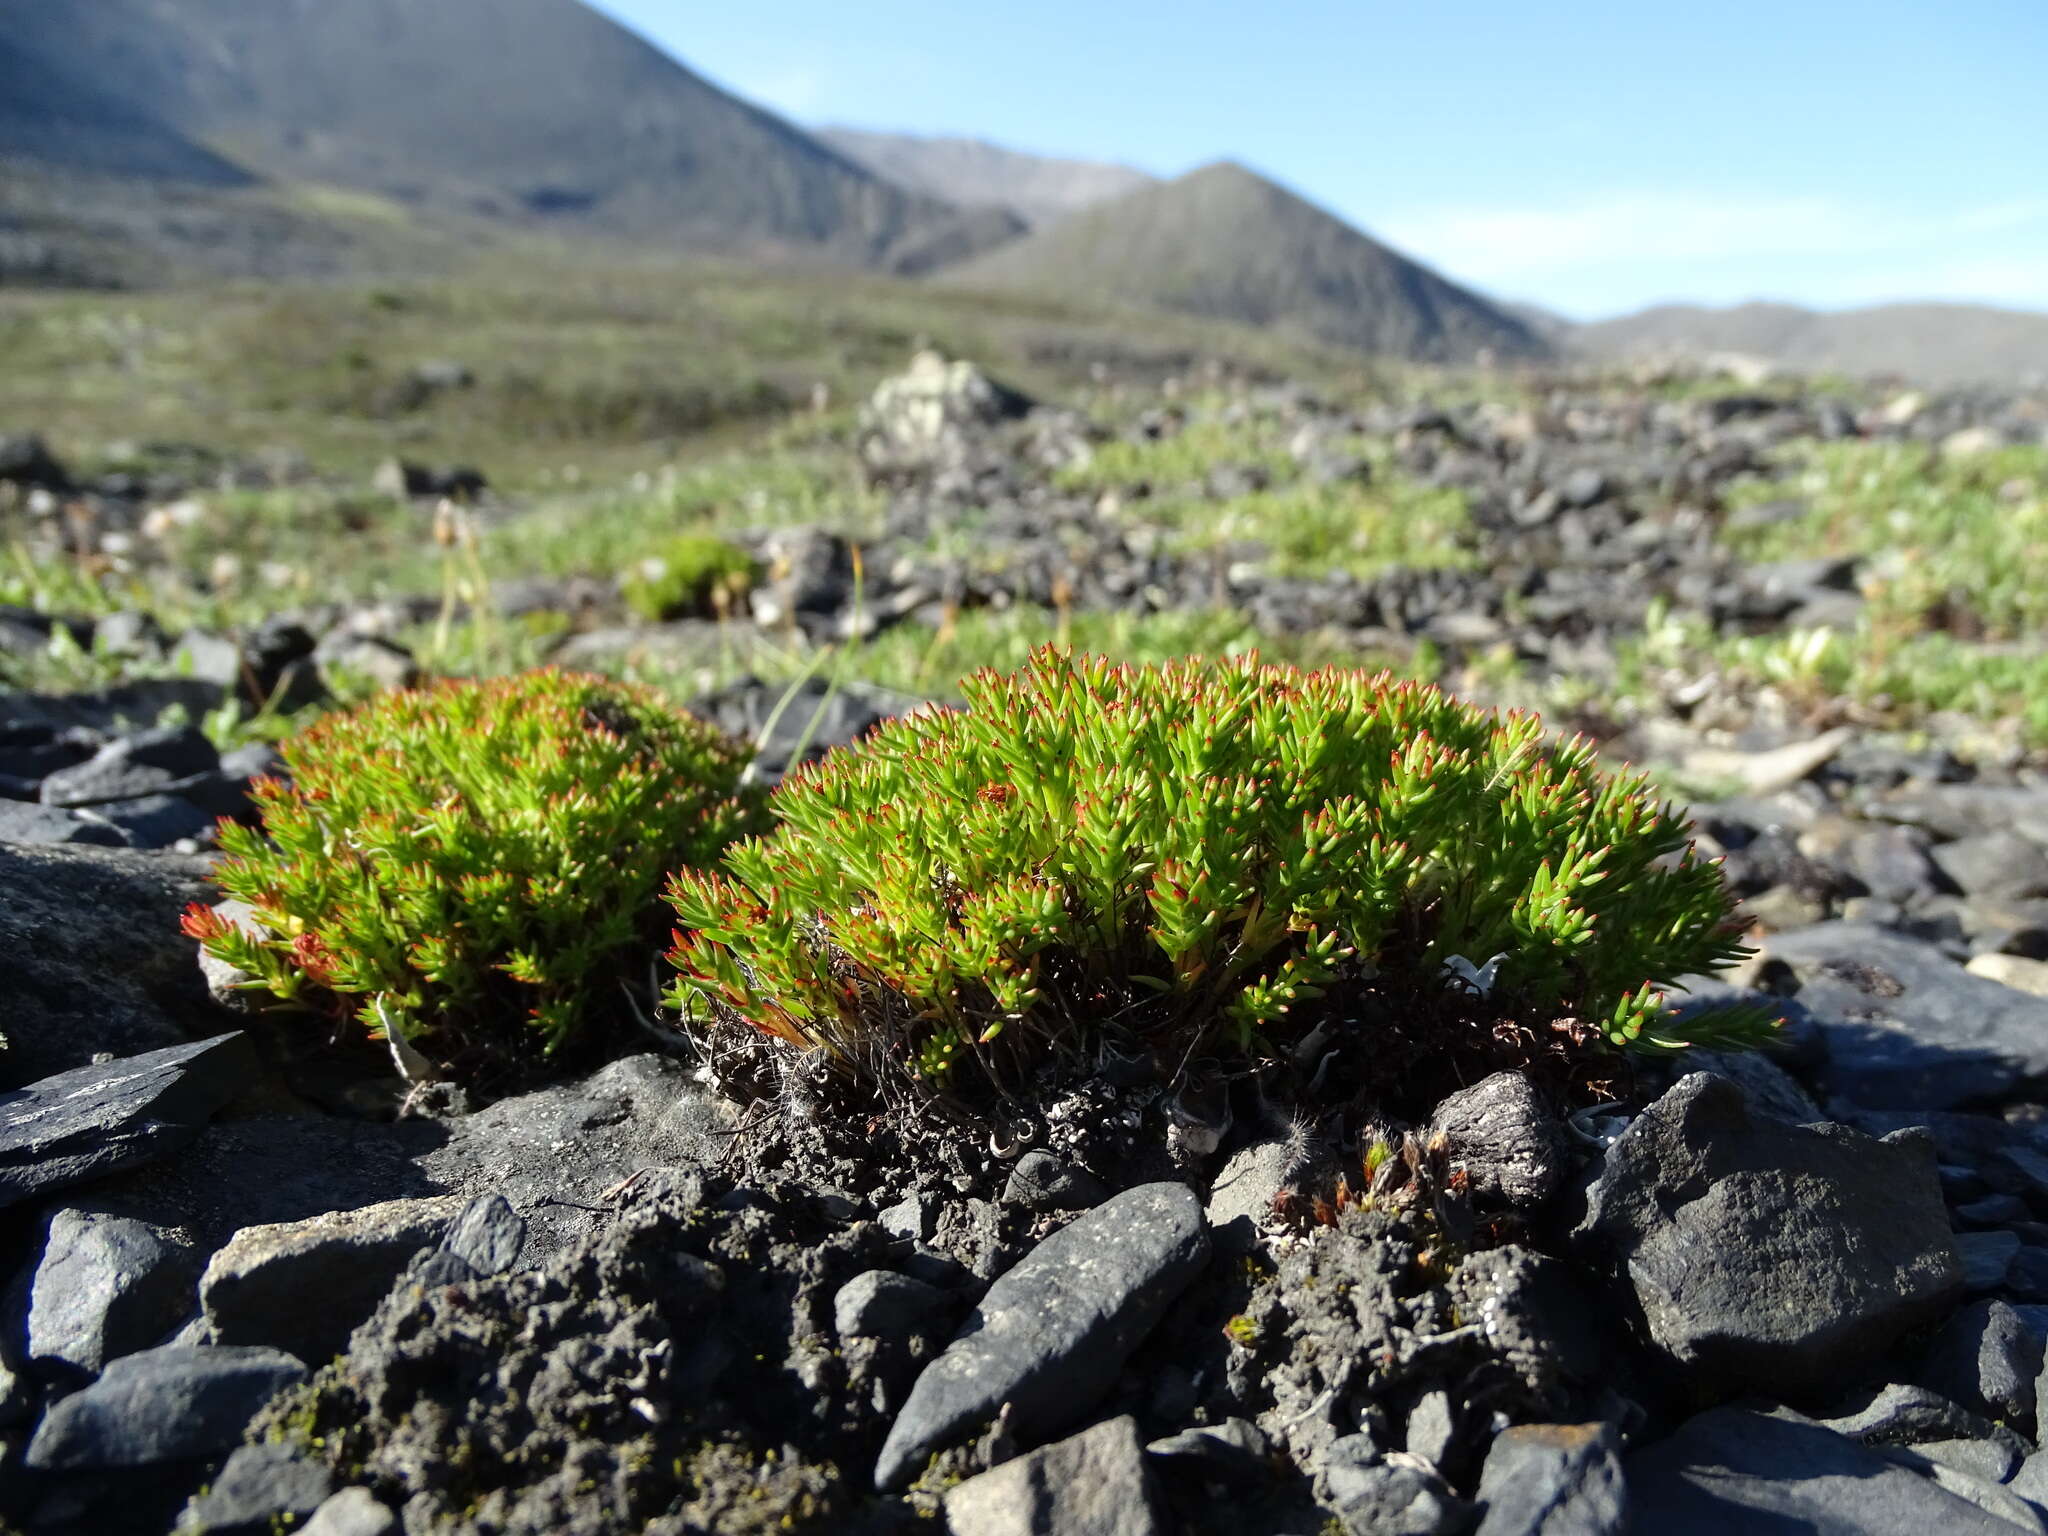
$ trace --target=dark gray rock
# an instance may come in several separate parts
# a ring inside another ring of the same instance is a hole
[[[87,1065],[96,1054],[133,1055],[216,1033],[228,1023],[212,1005],[192,962],[196,946],[177,927],[185,906],[208,897],[202,860],[95,848],[0,846],[0,950],[9,969],[0,1032],[9,1038],[9,1049],[0,1053],[0,1089]],[[0,801],[0,817],[12,802]]]
[[[2048,1452],[2037,1451],[2027,1457],[2006,1485],[2010,1491],[2027,1500],[2038,1509],[2048,1510]]]
[[[1089,1209],[1108,1197],[1108,1189],[1093,1174],[1051,1153],[1033,1149],[1018,1158],[1005,1185],[1004,1200],[1033,1211],[1046,1212]]]
[[[209,740],[195,726],[145,730],[110,741],[86,762],[50,774],[42,782],[39,795],[43,804],[55,807],[78,807],[176,792],[185,782],[217,771],[220,758]]]
[[[1354,1434],[1332,1444],[1320,1477],[1326,1500],[1335,1510],[1346,1536],[1454,1536],[1471,1528],[1473,1511],[1436,1474],[1411,1463],[1383,1459],[1368,1437]]]
[[[133,1354],[111,1362],[99,1380],[50,1407],[26,1451],[27,1465],[42,1470],[85,1470],[127,1468],[197,1458],[231,1447],[258,1410],[278,1391],[305,1378],[301,1362],[272,1349],[164,1347]]]
[[[1834,1401],[1827,1415],[1814,1415],[1814,1422],[1862,1444],[1909,1444],[1932,1439],[2008,1439],[2016,1448],[2025,1445],[2016,1433],[1924,1387],[1901,1383],[1890,1383]]]
[[[847,681],[835,686],[814,677],[792,692],[788,686],[745,680],[691,702],[690,711],[748,742],[759,741],[758,770],[764,781],[773,783],[795,763],[816,760],[831,748],[858,740],[880,722],[930,705],[928,700],[861,683]]]
[[[49,846],[65,845],[111,847],[126,847],[126,840],[117,829],[102,822],[88,820],[74,812],[17,800],[0,798],[0,843]]]
[[[1682,1053],[1681,1064],[1683,1072],[1706,1072],[1729,1079],[1742,1088],[1755,1113],[1791,1124],[1812,1124],[1829,1118],[1794,1077],[1769,1056],[1757,1051],[1725,1052],[1690,1050]]]
[[[438,1246],[462,1208],[455,1196],[393,1201],[298,1222],[245,1228],[209,1260],[199,1286],[200,1301],[215,1342],[226,1345],[261,1345],[285,1351],[314,1366],[323,1363],[346,1347],[350,1332],[366,1318],[418,1252]]]
[[[1496,1437],[1488,1452],[1476,1498],[1483,1512],[1476,1536],[1619,1536],[1628,1529],[1629,1501],[1619,1453],[1619,1440],[1612,1424],[1597,1423],[1569,1425],[1525,1425],[1509,1428]]]
[[[1655,1344],[1687,1371],[1696,1390],[1734,1392],[1750,1386],[1793,1395],[1831,1386],[1849,1369],[1940,1313],[1962,1284],[1930,1146],[1912,1132],[1879,1141],[1840,1125],[1797,1127],[1756,1115],[1736,1084],[1693,1073],[1652,1104],[1609,1149],[1576,1235],[1592,1252],[1610,1257],[1627,1277]]]
[[[419,1155],[416,1171],[442,1189],[467,1195],[499,1193],[526,1216],[525,1262],[534,1263],[591,1229],[602,1218],[605,1193],[643,1169],[716,1164],[724,1153],[729,1109],[691,1080],[689,1069],[671,1058],[645,1054],[615,1060],[583,1079],[508,1098],[445,1124],[443,1144]],[[425,1191],[395,1189],[380,1198]]]
[[[1823,1091],[1869,1109],[1943,1109],[2008,1093],[2026,1079],[2048,1073],[2048,1002],[1970,974],[1936,948],[1874,926],[1832,922],[1770,938],[1769,955],[1790,966],[1800,985],[1798,1000],[1818,1022],[1828,1044],[1828,1060],[1817,1074]]]
[[[2011,1306],[1999,1300],[1973,1302],[1957,1311],[1930,1340],[1914,1380],[1963,1407],[2030,1432],[2036,1414],[2036,1383],[2042,1372],[2044,1347]]]
[[[879,1491],[897,1489],[914,1477],[929,1454],[1010,1406],[1012,1431],[1026,1444],[1040,1442],[1082,1419],[1110,1386],[1130,1353],[1208,1261],[1210,1246],[1202,1205],[1188,1188],[1175,1184],[1151,1184],[1126,1191],[1048,1238],[994,1284],[951,1345],[921,1373],[884,1444],[874,1478]]]
[[[1626,1458],[1626,1471],[1636,1529],[1664,1536],[1724,1536],[1728,1533],[1866,1533],[1870,1536],[1923,1536],[1932,1531],[1988,1536],[2013,1536],[2014,1525],[1889,1458],[1881,1449],[1861,1446],[1812,1421],[1720,1407],[1692,1419],[1670,1438]]]
[[[86,1375],[97,1374],[108,1360],[159,1343],[191,1310],[199,1259],[189,1245],[147,1223],[105,1209],[68,1207],[53,1212],[44,1224],[43,1243],[29,1284],[30,1302],[27,1323],[27,1358],[35,1363],[68,1367]]]
[[[834,1297],[835,1329],[842,1340],[858,1337],[896,1339],[938,1330],[952,1314],[952,1303],[945,1293],[915,1278],[885,1270],[874,1270],[858,1275],[844,1285]]]
[[[1429,1130],[1448,1139],[1450,1160],[1467,1171],[1473,1196],[1482,1201],[1496,1201],[1522,1209],[1545,1204],[1559,1189],[1565,1170],[1562,1124],[1525,1077],[1516,1072],[1500,1072],[1441,1101],[1434,1114]]]
[[[968,1479],[945,1494],[945,1520],[955,1536],[1038,1536],[1047,1532],[1068,1536],[1163,1536],[1169,1531],[1133,1418],[1115,1418]]]
[[[317,1511],[333,1492],[333,1476],[326,1466],[302,1458],[281,1442],[238,1446],[202,1493],[188,1504],[178,1529],[194,1536],[270,1536],[279,1529],[287,1529]]]
[[[2024,1458],[2019,1450],[2008,1440],[1953,1438],[1915,1442],[1909,1447],[1885,1447],[1886,1454],[1901,1464],[1920,1469],[1913,1457],[1995,1484],[2003,1484],[2015,1473]]]
[[[78,813],[81,819],[111,829],[129,847],[152,850],[169,849],[182,840],[203,838],[212,831],[218,816],[181,795],[156,794],[80,807]]]
[[[2009,1267],[2021,1249],[2021,1241],[2017,1234],[2008,1230],[1990,1230],[1954,1234],[1953,1245],[1961,1266],[1965,1291],[1972,1294],[1987,1292],[2004,1285]]]
[[[892,1235],[913,1242],[924,1242],[932,1237],[936,1227],[937,1213],[935,1202],[921,1193],[913,1192],[878,1214],[878,1223]]]
[[[1270,1438],[1251,1420],[1232,1417],[1219,1424],[1201,1425],[1148,1443],[1147,1455],[1170,1466],[1194,1472],[1203,1482],[1239,1489],[1252,1488],[1271,1479],[1273,1448]]]
[[[322,1504],[297,1536],[399,1536],[400,1524],[397,1516],[366,1488],[350,1487],[336,1493]]]
[[[501,1194],[478,1195],[463,1207],[442,1237],[441,1248],[458,1259],[475,1275],[488,1276],[509,1272],[518,1262],[526,1240],[526,1224]]]
[[[1258,1245],[1259,1234],[1274,1217],[1274,1199],[1299,1175],[1297,1150],[1288,1138],[1270,1138],[1248,1143],[1231,1154],[1213,1182],[1207,1213],[1219,1250],[1229,1253],[1249,1253]]]
[[[2048,848],[2005,831],[1970,836],[1932,849],[1930,856],[1946,877],[1958,888],[1972,897],[2027,898],[2048,896]]]
[[[122,1170],[167,1154],[194,1139],[209,1116],[255,1076],[255,1054],[243,1034],[232,1034],[62,1073],[24,1088],[0,1093],[0,1207]]]

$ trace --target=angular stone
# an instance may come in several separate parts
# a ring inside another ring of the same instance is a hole
[[[2009,1267],[2022,1246],[2017,1234],[2008,1230],[1991,1230],[1954,1234],[1953,1245],[1962,1269],[1964,1290],[1975,1295],[2004,1285]]]
[[[30,1361],[59,1364],[88,1375],[99,1373],[107,1361],[160,1342],[190,1311],[198,1261],[190,1249],[144,1221],[103,1210],[69,1207],[54,1212],[46,1222],[43,1246],[30,1283],[27,1348]]]
[[[674,1059],[644,1053],[612,1062],[586,1077],[500,1100],[479,1111],[447,1123],[439,1146],[417,1157],[416,1171],[447,1189],[468,1193],[500,1193],[525,1215],[527,1232],[522,1261],[531,1265],[605,1219],[585,1208],[605,1206],[604,1192],[643,1169],[717,1162],[725,1143],[719,1135],[731,1116],[725,1104],[691,1081],[689,1071]]]
[[[1335,1507],[1342,1530],[1349,1536],[1456,1536],[1472,1528],[1472,1510],[1434,1473],[1416,1464],[1364,1456],[1342,1456],[1346,1441],[1336,1443],[1322,1474],[1329,1502]],[[1348,1440],[1363,1441],[1364,1436],[1351,1436]]]
[[[442,1237],[441,1247],[462,1261],[477,1276],[491,1276],[509,1272],[517,1264],[526,1239],[526,1224],[502,1195],[478,1196],[463,1207]]]
[[[835,1329],[842,1340],[858,1337],[895,1339],[933,1330],[953,1309],[945,1293],[913,1277],[885,1270],[870,1270],[844,1283],[834,1297]]]
[[[1610,1149],[1575,1237],[1618,1261],[1639,1302],[1654,1343],[1689,1372],[1695,1390],[1735,1392],[1751,1386],[1787,1395],[1818,1390],[1940,1312],[1962,1285],[1930,1146],[1913,1132],[1879,1141],[1842,1126],[1793,1127],[1753,1114],[1741,1090],[1724,1079],[1693,1073],[1650,1106]]]
[[[9,976],[0,1005],[0,1030],[10,1041],[0,1058],[0,1089],[86,1066],[100,1053],[130,1056],[216,1033],[227,1024],[212,1007],[193,966],[194,944],[179,931],[179,917],[187,903],[208,898],[205,863],[195,858],[94,847],[0,846],[0,948]]]
[[[174,727],[139,732],[112,740],[86,762],[50,774],[42,782],[39,799],[48,807],[76,807],[174,792],[185,781],[217,770],[220,758],[208,738],[195,727]]]
[[[209,1115],[254,1077],[257,1062],[248,1040],[238,1032],[99,1065],[88,1065],[0,1095],[0,1207],[161,1157],[195,1137]]]
[[[50,1407],[27,1450],[27,1465],[44,1471],[128,1468],[200,1457],[232,1447],[257,1411],[276,1393],[306,1377],[302,1363],[273,1349],[163,1347],[129,1355],[112,1362],[96,1382]]]
[[[1451,1161],[1467,1171],[1475,1198],[1526,1208],[1541,1206],[1558,1190],[1564,1174],[1562,1125],[1525,1077],[1515,1072],[1499,1072],[1447,1098],[1436,1107],[1430,1130],[1447,1138]]]
[[[2036,1383],[2043,1369],[2043,1342],[2030,1332],[2021,1316],[2004,1301],[1977,1301],[1958,1310],[1930,1339],[1915,1380],[1966,1409],[2027,1429],[2035,1422]]]
[[[1271,1479],[1275,1470],[1271,1460],[1273,1449],[1269,1437],[1251,1420],[1232,1417],[1222,1423],[1198,1426],[1147,1444],[1147,1456],[1170,1464],[1189,1467],[1203,1480],[1237,1488],[1253,1487]]]
[[[296,1222],[244,1228],[211,1259],[200,1282],[200,1301],[216,1342],[226,1345],[262,1345],[286,1351],[311,1365],[319,1365],[345,1349],[350,1332],[367,1318],[417,1252],[437,1246],[463,1207],[455,1196],[393,1201]]]
[[[961,1483],[945,1495],[946,1522],[955,1536],[1157,1536],[1172,1530],[1165,1518],[1133,1418],[1124,1415],[1010,1461]]]
[[[126,847],[126,840],[118,830],[102,822],[90,821],[72,811],[0,797],[0,843],[51,846],[61,845]]]
[[[400,1524],[397,1516],[364,1487],[350,1487],[337,1492],[323,1503],[297,1536],[398,1536]]]
[[[1828,1118],[1798,1081],[1768,1056],[1758,1051],[1722,1052],[1691,1050],[1684,1052],[1681,1059],[1684,1072],[1706,1072],[1735,1081],[1749,1099],[1753,1112],[1791,1124],[1812,1124]]]
[[[2048,1002],[1971,975],[1936,948],[1874,926],[1834,922],[1771,937],[1769,955],[1788,964],[1801,984],[1798,999],[1819,1023],[1830,1053],[1818,1076],[1823,1091],[1868,1109],[1941,1109],[2008,1094],[2027,1078],[2048,1074]]]
[[[1626,1468],[1635,1529],[1663,1536],[1721,1536],[1740,1531],[1854,1532],[1877,1536],[2013,1536],[2014,1526],[1885,1456],[1809,1421],[1720,1407],[1695,1417],[1669,1439],[1627,1457]]]
[[[217,817],[181,795],[155,794],[100,803],[78,809],[81,819],[105,826],[118,834],[126,846],[150,850],[169,849],[181,840],[201,838],[215,826]]]
[[[878,1491],[893,1491],[913,1478],[928,1456],[962,1433],[990,1421],[1007,1403],[1013,1432],[1026,1444],[1040,1442],[1082,1419],[1111,1385],[1127,1357],[1207,1262],[1211,1247],[1201,1202],[1183,1185],[1161,1183],[1127,1190],[1047,1239],[992,1285],[952,1344],[921,1373],[885,1442],[874,1477]]]
[[[1213,1182],[1206,1213],[1219,1248],[1226,1253],[1249,1253],[1257,1244],[1261,1230],[1274,1218],[1274,1200],[1296,1174],[1297,1154],[1286,1137],[1252,1141],[1231,1154]]]
[[[1483,1512],[1476,1536],[1619,1536],[1629,1528],[1628,1488],[1622,1472],[1618,1436],[1610,1423],[1565,1425],[1526,1425],[1509,1428],[1496,1437],[1488,1452],[1476,1498]]]
[[[1039,1212],[1088,1209],[1108,1198],[1108,1191],[1100,1180],[1086,1170],[1045,1151],[1035,1150],[1023,1154],[1017,1160],[1006,1183],[1003,1200]]]
[[[2018,898],[2048,896],[2048,848],[2005,831],[1975,835],[1933,848],[1930,857],[1955,886],[1971,896]]]
[[[287,1530],[319,1509],[333,1490],[333,1475],[325,1465],[303,1458],[282,1443],[238,1446],[205,1490],[188,1504],[177,1531],[195,1536],[271,1536],[274,1531]]]

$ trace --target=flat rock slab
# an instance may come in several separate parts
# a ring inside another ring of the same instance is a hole
[[[458,1196],[385,1202],[290,1223],[243,1228],[209,1261],[199,1287],[200,1301],[215,1341],[224,1345],[261,1345],[282,1350],[314,1366],[346,1349],[350,1332],[368,1316],[416,1254],[438,1245],[465,1206]]]
[[[1930,1143],[1911,1130],[1880,1140],[1840,1125],[1795,1126],[1758,1114],[1736,1083],[1698,1072],[1687,1076],[1641,1114],[1608,1151],[1575,1237],[1621,1268],[1641,1308],[1652,1339],[1701,1392],[1728,1394],[1751,1388],[1787,1395],[1823,1389],[1910,1330],[1935,1318],[1963,1286]]]
[[[1820,1533],[1831,1536],[2012,1536],[2019,1527],[1870,1447],[1862,1446],[1812,1422],[1724,1407],[1697,1416],[1667,1440],[1628,1457],[1626,1465],[1635,1529],[1663,1536],[1726,1536],[1730,1533]]]
[[[994,1283],[949,1347],[920,1374],[883,1447],[875,1474],[877,1488],[888,1492],[913,1480],[929,1455],[1010,1405],[1012,1430],[1026,1444],[1038,1443],[1083,1419],[1112,1383],[1127,1357],[1208,1261],[1211,1245],[1202,1203],[1186,1186],[1162,1182],[1127,1190],[1048,1238]]]
[[[691,1080],[688,1069],[670,1058],[644,1054],[614,1061],[585,1078],[505,1099],[445,1125],[445,1142],[418,1157],[418,1171],[439,1188],[468,1194],[501,1193],[526,1220],[525,1258],[535,1263],[588,1232],[608,1207],[604,1193],[643,1168],[716,1164],[726,1150],[727,1109]]]
[[[0,1058],[0,1088],[15,1086],[88,1064],[96,1054],[132,1055],[211,1035],[232,1024],[214,1007],[193,961],[197,946],[177,928],[186,904],[211,898],[200,858],[95,847],[10,845],[0,824],[0,1014],[0,1032],[10,1043]],[[112,827],[99,827],[110,844],[122,840]],[[72,813],[35,808],[48,816],[67,817]]]
[[[114,1360],[96,1382],[50,1407],[30,1444],[25,1463],[40,1470],[85,1470],[131,1468],[202,1457],[233,1446],[257,1411],[276,1393],[306,1377],[302,1363],[276,1350],[164,1346]]]
[[[1823,1093],[1872,1109],[1950,1109],[1974,1100],[2005,1096],[2029,1079],[2048,1075],[2048,998],[2036,997],[1969,973],[1937,949],[1872,925],[1831,922],[1770,937],[1768,955],[1789,965],[1800,982],[1798,1000],[1817,1022],[1828,1045],[1828,1060],[1818,1073]]]
[[[1108,1421],[971,1478],[949,1491],[944,1500],[946,1519],[953,1536],[1037,1536],[1044,1532],[1063,1536],[1164,1536],[1171,1528],[1164,1518],[1134,1418],[1126,1416]]]
[[[102,1064],[82,1066],[20,1089],[0,1093],[0,1207],[159,1158],[194,1139],[210,1115],[257,1075],[254,1049],[240,1032]]]

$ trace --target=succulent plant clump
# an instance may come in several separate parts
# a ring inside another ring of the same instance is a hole
[[[1249,1067],[1338,1046],[1394,1064],[1474,1032],[1530,1056],[1757,1044],[1773,1021],[1742,1011],[1680,1029],[1665,1010],[1659,988],[1743,954],[1720,870],[1691,850],[1684,822],[1637,775],[1602,771],[1585,740],[1547,745],[1533,715],[1482,711],[1426,686],[1345,669],[1304,672],[1247,658],[1132,668],[1043,648],[1013,675],[983,671],[964,683],[965,708],[901,719],[785,781],[775,795],[776,830],[730,847],[717,868],[680,871],[668,891],[679,918],[672,999],[702,1027],[741,1024],[870,1079],[893,1068],[955,1090],[966,1062],[1000,1088],[1046,1056],[1119,1039],[1151,1047],[1168,1060]]]
[[[759,800],[739,789],[746,749],[642,688],[546,669],[482,682],[459,680],[392,694],[324,720],[281,746],[288,778],[260,781],[253,792],[261,829],[223,822],[216,884],[253,908],[254,926],[239,926],[199,904],[186,911],[184,931],[277,998],[355,1020],[373,1036],[395,1035],[453,1074],[519,1072],[562,1050],[597,1013],[617,1009],[639,942],[652,957],[661,879],[673,867],[713,860],[734,838],[761,828]]]
[[[675,536],[622,582],[620,594],[637,615],[650,622],[722,614],[742,600],[759,573],[755,560],[742,548],[709,534]]]

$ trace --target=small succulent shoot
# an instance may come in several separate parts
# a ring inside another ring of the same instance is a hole
[[[970,1061],[1000,1089],[1050,1052],[1083,1050],[1106,1035],[1135,1036],[1170,1060],[1285,1061],[1318,1032],[1367,1054],[1446,1016],[1578,1050],[1753,1046],[1774,1027],[1767,1014],[1727,1011],[1678,1026],[1659,989],[1746,954],[1719,869],[1693,851],[1685,824],[1639,775],[1602,771],[1584,739],[1547,744],[1533,715],[1482,711],[1427,686],[1346,669],[1304,672],[1244,657],[1133,668],[1044,647],[1013,675],[984,671],[963,682],[964,708],[903,718],[787,779],[773,798],[777,830],[733,845],[716,867],[680,871],[667,892],[678,917],[673,998],[698,1023],[742,1024],[864,1076],[877,1061],[955,1085]]]
[[[324,720],[280,747],[288,777],[259,781],[252,792],[261,829],[224,821],[215,883],[254,909],[255,924],[240,928],[198,904],[185,913],[184,931],[278,999],[350,1019],[373,1039],[396,1031],[407,1047],[450,1075],[519,1073],[562,1051],[597,1013],[615,1016],[640,943],[653,956],[661,877],[677,865],[711,861],[736,837],[762,828],[758,798],[736,793],[746,749],[641,688],[549,670],[393,693]]]

